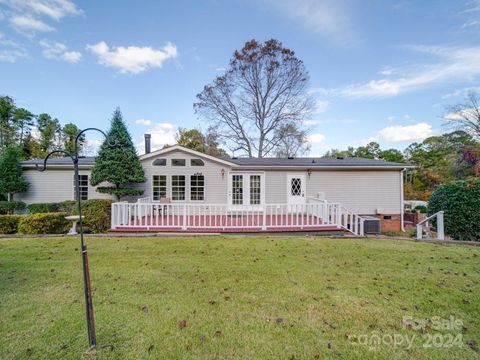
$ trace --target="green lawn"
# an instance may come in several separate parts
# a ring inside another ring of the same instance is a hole
[[[113,344],[113,348],[100,349],[94,354],[85,354],[87,342],[84,318],[84,303],[79,242],[77,238],[0,239],[0,359],[63,359],[94,358],[108,359],[177,358],[273,358],[292,359],[341,358],[479,358],[480,354],[471,349],[480,346],[480,248],[475,247],[366,239],[330,239],[306,237],[291,238],[213,237],[209,238],[88,238],[97,337],[99,344]],[[461,320],[463,325],[454,329],[436,330],[436,320],[427,324],[425,332],[404,325],[401,320],[406,316],[423,321],[436,316]],[[414,338],[412,346],[387,344],[394,335],[399,339]],[[383,338],[379,346],[366,346],[365,339]],[[429,338],[442,347],[427,347]],[[180,330],[179,323],[186,320],[186,327]]]

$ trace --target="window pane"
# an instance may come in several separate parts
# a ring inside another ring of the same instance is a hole
[[[185,200],[185,176],[183,175],[172,175],[172,200]]]
[[[167,196],[166,189],[167,191],[166,180],[166,176],[164,175],[154,175],[153,178],[153,200],[157,201],[161,199],[162,197],[166,197]]]
[[[204,161],[201,159],[191,159],[191,166],[204,166]]]
[[[158,158],[160,159],[155,159],[153,162],[153,166],[166,166],[166,162],[167,160],[163,158]]]
[[[79,175],[78,178],[79,182],[80,198],[82,200],[88,200],[88,175]],[[74,199],[77,200],[77,192],[75,180],[75,176],[74,178]]]
[[[301,178],[292,178],[291,181],[291,195],[294,196],[300,196],[301,194]]]
[[[260,175],[251,175],[250,178],[250,203],[251,205],[260,204],[261,202],[261,180]]]
[[[185,166],[186,164],[186,160],[184,159],[172,159],[171,162],[172,166]]]
[[[232,204],[243,204],[243,175],[233,175],[232,178]]]
[[[204,199],[204,176],[202,175],[192,175],[190,178],[190,188],[191,200],[194,201],[203,201]]]

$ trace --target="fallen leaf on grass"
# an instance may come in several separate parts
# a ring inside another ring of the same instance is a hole
[[[180,330],[183,330],[187,325],[187,324],[186,320],[183,320],[179,322],[179,326]]]
[[[473,351],[478,352],[479,350],[475,341],[476,340],[468,340],[466,341],[466,345],[468,345]]]

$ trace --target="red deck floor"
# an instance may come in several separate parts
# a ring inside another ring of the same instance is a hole
[[[341,229],[334,225],[323,225],[320,218],[313,216],[299,215],[291,214],[281,216],[265,215],[265,229],[263,225],[264,220],[262,215],[236,216],[216,215],[200,216],[189,215],[186,220],[186,229],[183,228],[183,216],[177,216],[173,215],[165,216],[146,216],[136,220],[135,226],[120,226],[110,231],[125,232],[217,232],[226,233],[249,232],[289,232],[322,231],[336,231]]]

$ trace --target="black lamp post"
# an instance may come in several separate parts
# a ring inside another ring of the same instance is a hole
[[[76,197],[79,214],[79,222],[83,270],[84,282],[84,288],[86,308],[86,315],[88,338],[90,347],[96,347],[96,338],[95,331],[94,314],[91,290],[89,269],[88,260],[87,248],[84,243],[83,232],[83,224],[81,203],[79,181],[79,167],[78,142],[81,136],[86,132],[92,130],[97,131],[104,135],[107,139],[107,135],[101,130],[96,128],[88,128],[81,131],[76,137],[75,142],[74,155],[62,150],[56,150],[49,153],[44,160],[43,168],[41,168],[36,164],[37,170],[42,172],[46,170],[48,158],[54,154],[63,154],[66,156],[71,158],[74,166],[76,193]],[[109,146],[113,146],[110,143]]]

